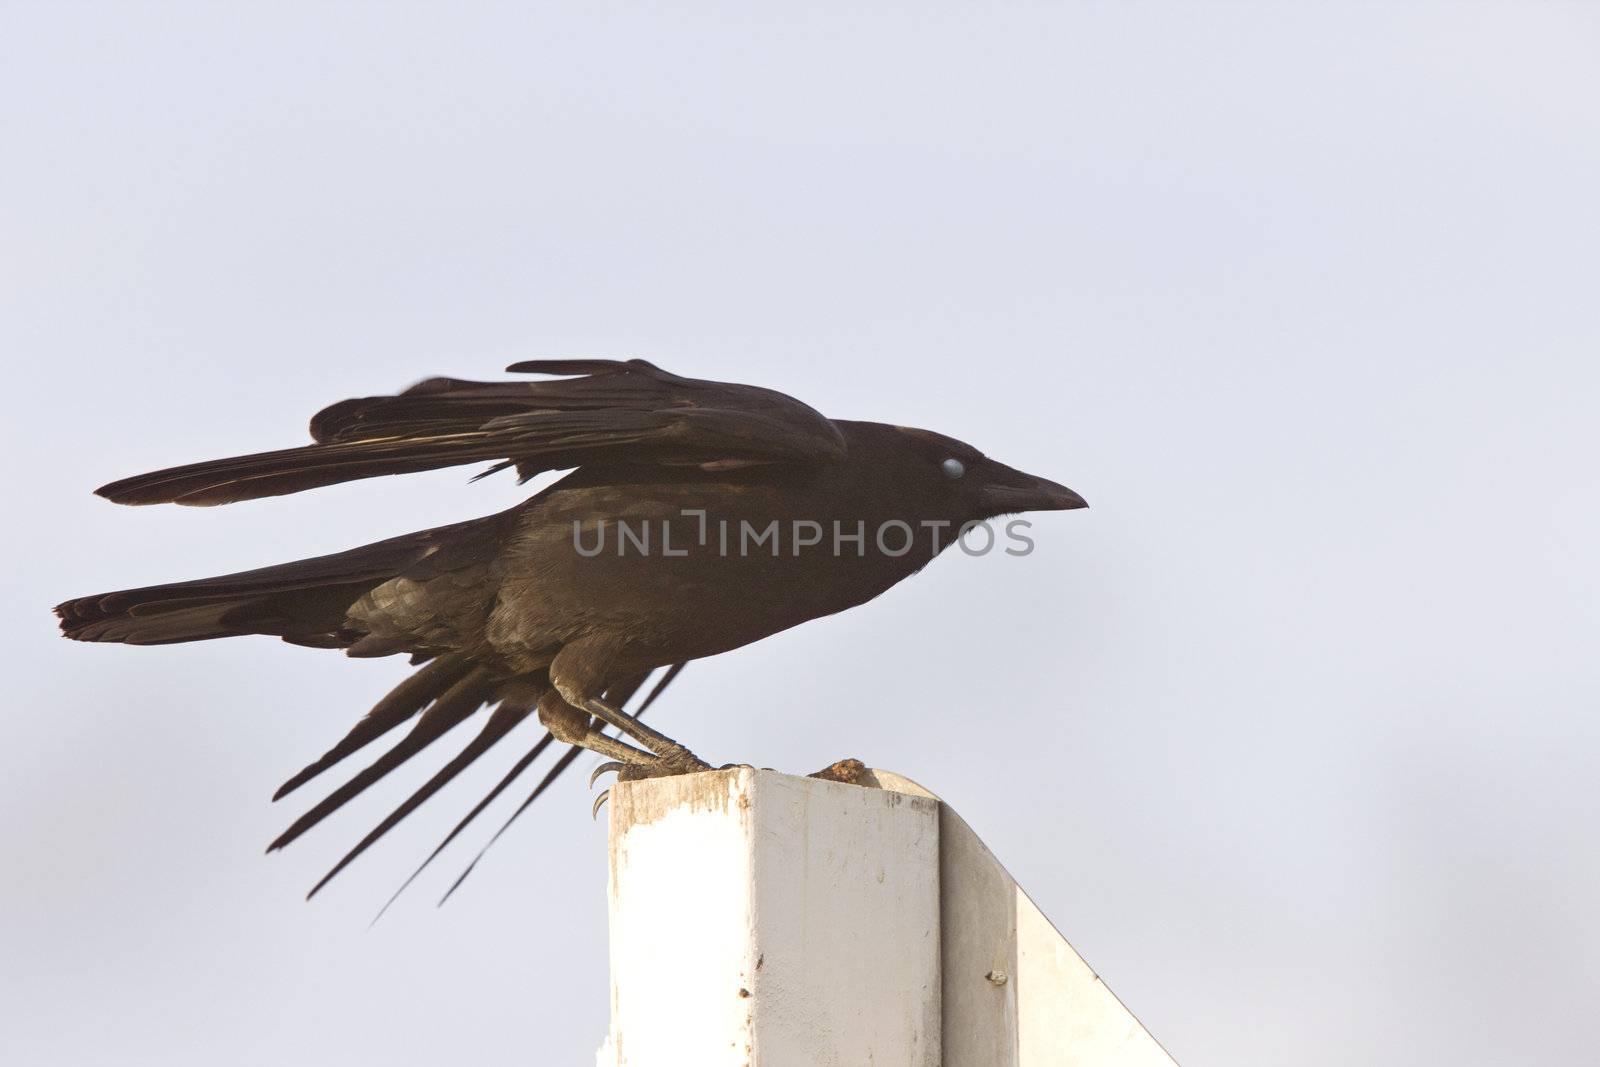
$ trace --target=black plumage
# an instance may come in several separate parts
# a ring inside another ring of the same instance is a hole
[[[495,790],[497,796],[553,739],[606,754],[634,774],[674,773],[706,766],[683,747],[621,710],[654,669],[670,669],[650,699],[687,663],[867,601],[924,566],[968,523],[1018,511],[1083,507],[1075,492],[991,461],[963,442],[930,432],[874,423],[832,420],[771,389],[681,378],[638,360],[519,363],[510,370],[562,376],[550,381],[472,382],[432,378],[398,395],[343,401],[313,417],[311,445],[177,467],[114,482],[97,492],[118,503],[219,504],[303,490],[349,480],[485,461],[523,476],[575,467],[552,486],[505,512],[308,560],[213,578],[77,598],[57,606],[64,634],[78,640],[151,645],[258,633],[358,656],[408,654],[420,666],[330,750],[285,783],[278,798],[410,721],[400,739],[297,819],[270,847],[285,846],[487,705],[494,709],[462,750],[346,855],[316,889],[532,713],[550,732]],[[535,797],[570,762],[573,750],[535,790]]]

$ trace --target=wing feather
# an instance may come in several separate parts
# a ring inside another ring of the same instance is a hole
[[[430,378],[399,394],[342,401],[319,412],[310,422],[314,444],[173,467],[109,483],[96,492],[116,503],[214,505],[295,492],[347,481],[487,461],[516,466],[524,478],[540,472],[590,465],[822,462],[843,456],[843,438],[830,420],[794,398],[764,388],[680,377],[636,359],[632,361],[537,361],[512,365],[511,372],[577,376],[541,381],[476,382],[450,378]]]

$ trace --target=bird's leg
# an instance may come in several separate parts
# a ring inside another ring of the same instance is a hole
[[[556,740],[593,751],[610,759],[590,776],[590,786],[604,773],[617,770],[620,781],[674,775],[707,768],[674,741],[665,740],[687,756],[675,758],[642,749],[602,732],[588,713],[567,702],[555,689],[542,694],[538,706],[539,719]],[[597,796],[594,808],[596,812],[608,796],[609,789]]]
[[[637,719],[599,697],[589,697],[577,705],[582,710],[611,725],[640,742],[656,759],[647,764],[642,761],[623,761],[638,765],[651,765],[686,772],[710,769],[710,765],[701,760],[684,746],[664,734],[645,725]]]
[[[595,727],[589,714],[571,706],[553,689],[541,695],[538,705],[538,715],[541,723],[557,741],[587,749],[626,766],[651,765],[659,762],[658,756],[605,734]]]
[[[556,740],[584,748],[611,758],[591,774],[589,781],[591,788],[600,776],[610,771],[617,771],[619,782],[674,775],[707,769],[706,765],[681,745],[639,723],[635,717],[627,715],[603,700],[595,699],[592,704],[606,711],[594,717],[609,722],[612,714],[651,736],[645,739],[657,751],[647,751],[605,734],[594,726],[594,720],[589,713],[567,702],[556,690],[551,689],[541,697],[538,707],[540,721]],[[609,788],[596,795],[591,813],[596,816],[609,797]],[[627,729],[618,721],[618,729]]]
[[[709,765],[673,739],[647,726],[605,698],[608,687],[619,675],[627,673],[618,662],[624,647],[613,638],[596,635],[576,640],[564,646],[550,664],[549,675],[554,691],[576,714],[583,713],[616,728],[639,745],[645,751],[626,745],[632,755],[618,755],[612,758],[627,765],[624,770],[626,777],[650,777],[675,773],[688,773],[709,769]]]

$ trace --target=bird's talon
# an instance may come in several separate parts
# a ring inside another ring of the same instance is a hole
[[[608,761],[596,767],[589,777],[588,785],[591,789],[599,777],[606,773],[615,771],[620,773],[624,769],[626,765],[619,761]]]
[[[591,813],[591,820],[597,819],[600,808],[608,801],[610,790],[608,789],[602,791],[596,798],[592,806]]]

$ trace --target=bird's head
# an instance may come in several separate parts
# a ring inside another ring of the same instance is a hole
[[[872,457],[872,466],[891,482],[896,498],[914,501],[919,517],[939,517],[957,523],[982,520],[1013,513],[1084,508],[1088,504],[1078,493],[1056,482],[1020,471],[994,460],[964,442],[933,431],[874,423],[840,423],[849,444],[852,460]]]

